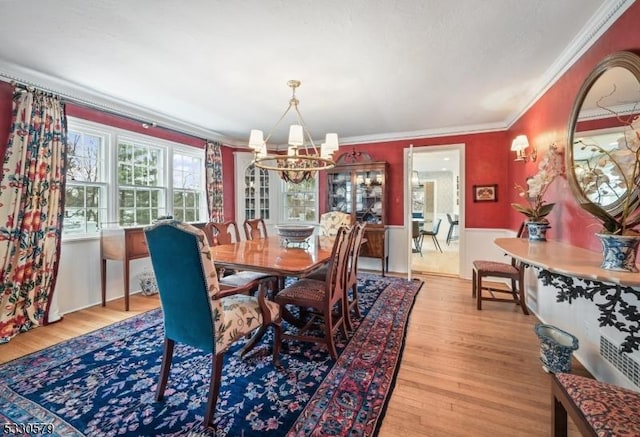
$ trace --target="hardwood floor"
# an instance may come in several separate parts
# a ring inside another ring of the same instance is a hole
[[[484,436],[548,436],[550,429],[550,390],[549,375],[542,370],[539,360],[538,340],[533,329],[538,320],[532,315],[526,317],[514,303],[483,302],[483,311],[477,311],[471,295],[471,281],[444,276],[420,275],[426,281],[417,297],[409,323],[405,348],[395,387],[380,429],[379,437]],[[0,362],[4,362],[156,307],[160,304],[156,296],[131,295],[131,312],[124,312],[122,300],[109,302],[106,308],[98,306],[66,315],[63,321],[19,335],[8,343],[0,346]],[[586,375],[584,368],[574,360],[574,373]],[[579,436],[575,429],[570,429],[570,435]]]

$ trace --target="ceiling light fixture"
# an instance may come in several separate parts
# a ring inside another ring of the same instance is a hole
[[[291,80],[286,83],[292,90],[292,95],[288,107],[266,137],[263,140],[263,131],[255,129],[251,130],[248,146],[254,150],[254,159],[252,163],[259,168],[279,172],[281,177],[284,181],[296,184],[301,183],[311,178],[316,171],[331,169],[336,165],[332,158],[332,154],[339,148],[337,133],[330,133],[326,134],[325,142],[318,148],[313,141],[298,108],[299,101],[296,97],[295,93],[301,82],[297,80]],[[287,154],[269,154],[267,150],[267,143],[278,126],[292,108],[295,110],[297,123],[290,126],[289,131]]]

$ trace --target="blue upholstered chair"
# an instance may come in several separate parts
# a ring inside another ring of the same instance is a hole
[[[212,427],[215,408],[220,387],[223,355],[235,341],[254,331],[258,331],[242,352],[247,352],[272,324],[276,330],[273,351],[273,362],[277,365],[282,333],[280,309],[277,303],[266,300],[264,286],[260,286],[257,298],[249,295],[248,291],[257,285],[252,281],[241,286],[226,288],[219,283],[207,240],[203,231],[193,226],[172,220],[166,220],[145,228],[145,236],[158,286],[164,319],[164,351],[156,397],[158,401],[162,400],[169,376],[175,342],[183,343],[212,354],[212,373],[204,421],[205,426]]]

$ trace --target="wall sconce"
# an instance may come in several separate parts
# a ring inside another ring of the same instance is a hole
[[[526,155],[524,151],[529,147],[529,143],[526,135],[518,135],[513,141],[511,147],[511,151],[516,151],[516,157],[515,161],[521,161],[526,162],[530,159],[532,162],[536,162],[537,158],[537,148],[534,146],[529,156]]]

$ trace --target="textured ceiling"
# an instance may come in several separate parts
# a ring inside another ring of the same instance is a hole
[[[83,0],[0,0],[0,73],[156,123],[233,144],[246,143],[251,127],[269,131],[284,110],[291,94],[286,81],[297,78],[303,82],[297,93],[302,114],[315,139],[327,132],[337,132],[343,142],[504,129],[518,116],[591,39],[633,2],[628,0],[457,0],[322,0],[237,0],[145,0],[127,1]]]

